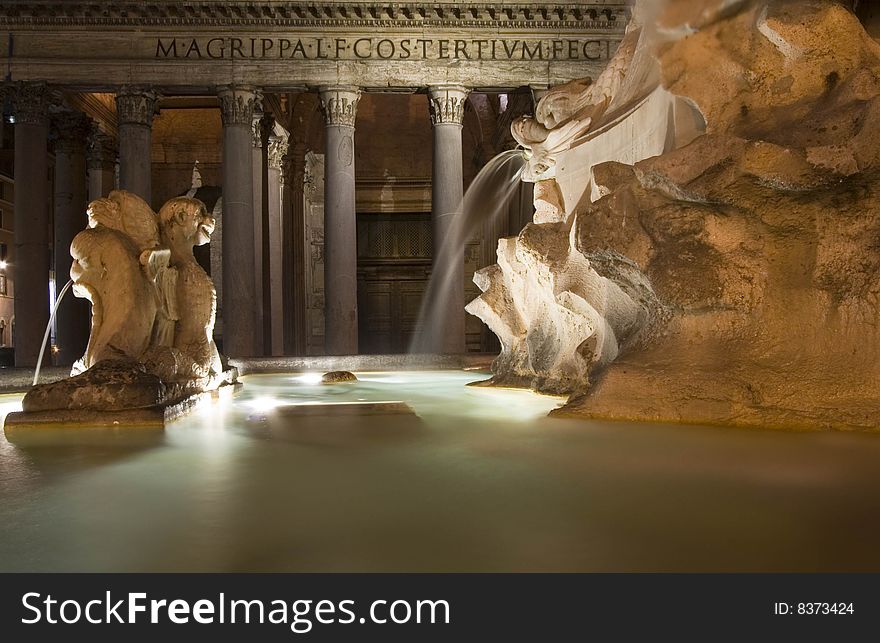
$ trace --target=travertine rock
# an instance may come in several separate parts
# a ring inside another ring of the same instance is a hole
[[[165,384],[156,376],[147,372],[142,364],[127,359],[107,359],[78,375],[55,382],[34,387],[24,398],[22,408],[23,412],[98,409],[105,411],[117,411],[127,409],[147,408],[160,405],[168,401],[168,390]]]
[[[663,317],[663,311],[649,284],[635,265],[625,257],[611,252],[583,253],[572,244],[572,225],[564,223],[528,224],[517,238],[499,240],[498,264],[479,271],[473,279],[484,293],[465,308],[485,321],[501,340],[502,352],[493,367],[495,384],[532,387],[542,391],[558,393],[586,390],[591,369],[601,368],[615,359],[621,349],[637,341],[642,330]]]
[[[707,133],[682,147],[631,165],[608,163],[592,167],[594,203],[579,203],[565,223],[532,224],[515,240],[501,241],[498,262],[475,279],[485,293],[469,306],[501,337],[503,351],[495,366],[495,381],[574,394],[560,413],[629,419],[792,427],[877,428],[880,424],[880,48],[846,9],[832,1],[701,3],[670,1],[658,17],[664,35],[652,47],[665,89],[692,101],[705,117]],[[561,284],[576,284],[584,301],[613,302],[618,317],[607,316],[594,302],[591,306],[602,320],[572,313]],[[618,343],[618,351],[591,351],[602,357],[587,365],[584,348],[601,345],[603,320]],[[602,278],[613,283],[628,299],[608,287],[602,294]]]
[[[535,207],[534,220],[535,223],[547,223],[564,221],[566,217],[564,201],[558,185],[555,180],[549,179],[539,181],[535,183],[534,194],[534,203]]]

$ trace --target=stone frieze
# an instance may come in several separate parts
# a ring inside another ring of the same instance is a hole
[[[501,3],[481,2],[403,3],[347,2],[239,2],[227,0],[204,0],[200,2],[161,0],[150,2],[84,2],[73,0],[6,0],[0,7],[0,25],[115,26],[236,26],[292,28],[353,27],[396,28],[428,27],[529,29],[564,28],[587,30],[622,30],[629,18],[629,9],[626,2],[597,1],[576,3]]]

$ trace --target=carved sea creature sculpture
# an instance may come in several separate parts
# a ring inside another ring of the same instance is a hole
[[[73,374],[77,374],[106,359],[138,359],[150,345],[157,307],[153,286],[138,260],[138,250],[131,237],[116,229],[100,225],[81,232],[74,238],[71,247],[72,258],[71,274],[74,295],[91,301],[92,307],[91,332],[85,355],[73,366]]]
[[[170,250],[170,268],[176,272],[171,300],[176,302],[173,340],[170,345],[177,354],[175,360],[175,373],[163,373],[175,379],[204,378],[212,379],[220,375],[223,369],[218,351],[212,337],[216,313],[216,293],[211,279],[197,262],[193,254],[193,246],[208,244],[216,222],[207,212],[204,204],[196,199],[185,197],[170,199],[160,210],[158,216],[162,243]]]
[[[72,368],[71,378],[32,388],[25,398],[24,410],[44,422],[44,414],[66,410],[65,421],[93,421],[91,416],[75,415],[89,411],[118,412],[150,408],[159,412],[147,418],[150,423],[162,418],[162,410],[196,393],[212,390],[234,379],[234,371],[225,371],[213,337],[217,298],[212,281],[193,257],[193,246],[208,243],[215,224],[200,200],[183,197],[169,200],[157,214],[139,196],[120,190],[89,204],[89,227],[78,234],[71,243],[73,293],[92,302],[92,326],[86,353]]]

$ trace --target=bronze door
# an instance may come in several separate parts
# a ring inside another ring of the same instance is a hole
[[[428,282],[431,262],[431,236],[430,215],[426,213],[408,214],[386,214],[358,214],[358,297],[359,353],[403,353],[407,351],[418,324],[421,301]]]

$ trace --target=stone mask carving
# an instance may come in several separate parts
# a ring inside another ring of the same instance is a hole
[[[551,89],[538,103],[535,117],[525,116],[511,124],[511,134],[524,149],[528,162],[522,180],[534,182],[555,177],[557,155],[569,149],[578,138],[585,135],[599,123],[614,96],[619,90],[632,60],[641,30],[635,19],[628,25],[626,34],[616,53],[600,76],[593,82],[589,79],[576,80]]]

